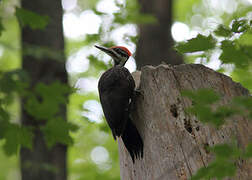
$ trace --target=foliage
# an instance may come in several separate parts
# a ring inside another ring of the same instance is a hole
[[[175,20],[183,22],[186,22],[189,16],[190,18],[193,14],[193,7],[192,9],[193,5],[195,8],[201,9],[198,7],[201,1],[202,0],[186,0],[188,1],[181,0],[177,0],[173,2],[174,6],[174,13],[173,13],[175,17]]]
[[[221,100],[221,96],[212,90],[210,89],[200,89],[196,91],[194,91],[186,90],[182,92],[182,95],[188,97],[192,100],[192,106],[188,108],[187,107],[187,112],[196,116],[201,122],[206,123],[210,123],[214,125],[218,128],[225,123],[225,120],[231,117],[236,114],[237,115],[241,115],[250,119],[252,119],[252,98],[248,97],[244,97],[242,96],[233,98],[231,102],[230,103],[226,105],[218,106],[218,102]]]
[[[155,17],[149,14],[146,14],[140,13],[140,7],[137,1],[126,1],[126,9],[122,4],[118,3],[117,2],[117,6],[121,9],[120,10],[118,13],[114,13],[115,19],[114,18],[114,23],[123,24],[131,23],[138,24],[148,24],[155,23],[156,21]]]
[[[68,123],[59,118],[57,114],[58,114],[60,105],[67,103],[67,94],[73,90],[65,85],[57,82],[47,85],[40,83],[36,85],[34,89],[28,89],[27,75],[25,74],[23,70],[8,71],[10,72],[1,73],[0,80],[0,91],[1,95],[0,102],[1,106],[0,111],[1,132],[0,137],[1,139],[5,139],[4,149],[7,155],[12,155],[17,153],[19,145],[25,147],[32,149],[33,131],[31,127],[27,126],[22,126],[18,124],[10,122],[10,116],[8,110],[8,105],[12,103],[13,99],[16,94],[20,95],[23,98],[27,98],[27,101],[24,106],[28,113],[32,116],[37,120],[42,120],[47,122],[45,126],[41,128],[44,133],[49,146],[51,146],[58,142],[66,144],[72,144],[72,140],[68,132],[76,130],[76,126],[71,123]]]
[[[5,30],[3,24],[2,23],[2,19],[0,17],[0,37],[2,33],[2,31],[4,31]]]
[[[196,36],[198,37],[189,40],[185,43],[181,43],[177,46],[176,47],[177,50],[182,53],[194,52],[201,51],[205,51],[211,49],[213,49],[215,47],[216,41],[211,35],[207,36],[207,37],[200,34]]]
[[[58,82],[47,84],[39,84],[30,88],[29,78],[25,72],[19,69],[21,65],[20,56],[21,49],[19,41],[20,37],[18,24],[24,27],[42,30],[50,23],[50,18],[44,14],[39,14],[20,8],[16,8],[14,1],[4,0],[0,2],[0,106],[0,147],[0,151],[1,169],[0,179],[7,179],[7,173],[10,180],[18,177],[17,163],[19,146],[32,148],[33,129],[28,126],[21,126],[19,122],[20,107],[19,102],[20,97],[28,99],[25,107],[30,115],[35,117],[39,123],[44,123],[40,127],[44,134],[49,147],[58,142],[70,145],[68,156],[69,179],[119,179],[119,172],[117,146],[108,130],[108,126],[104,123],[91,123],[89,118],[83,116],[83,104],[91,100],[98,101],[97,93],[93,92],[79,92],[80,90],[73,92],[73,89]],[[250,22],[246,20],[238,19],[228,26],[226,22],[228,17],[233,19],[232,15],[223,14],[224,23],[217,28],[211,36],[199,35],[187,43],[182,43],[180,47],[181,51],[188,53],[200,51],[202,57],[206,56],[216,49],[223,49],[222,63],[231,63],[235,65],[232,77],[251,90],[252,86],[251,58],[250,46],[252,41]],[[155,18],[150,15],[139,13],[140,8],[136,0],[125,1],[125,3],[115,3],[119,10],[111,15],[112,19],[111,24],[105,24],[106,18],[110,15],[99,11],[96,7],[98,0],[78,1],[78,10],[74,10],[74,13],[88,7],[97,15],[104,19],[98,33],[86,35],[84,40],[71,40],[66,38],[66,54],[70,56],[85,46],[91,46],[95,43],[106,46],[113,46],[116,42],[110,38],[114,30],[128,24],[155,23]],[[188,17],[192,17],[196,10],[207,18],[200,4],[201,0],[191,0],[187,1],[179,0],[175,3],[175,19],[190,24]],[[69,74],[69,82],[73,87],[78,78],[89,77],[98,77],[102,71],[111,67],[111,63],[102,61],[100,56],[90,56],[89,60],[89,69],[81,74]],[[28,46],[23,49],[25,54],[41,60],[46,57],[58,60],[62,59],[62,52],[56,52],[44,47]],[[211,165],[209,169],[200,171],[207,175],[203,178],[212,177],[211,173],[219,168],[223,168],[226,162],[231,170],[219,175],[232,175],[232,165],[237,156],[233,154],[229,156],[233,160],[221,159],[222,153],[219,153],[217,163]],[[90,156],[93,149],[100,145],[109,151],[109,158],[106,162],[99,164],[94,163]],[[189,98],[194,98],[195,105],[199,104],[208,109],[213,104],[218,102],[218,95],[213,93],[209,96],[214,99],[198,97],[193,93],[188,93]],[[237,108],[247,116],[251,114],[251,99],[237,98],[233,102]],[[229,114],[229,109],[224,109],[226,113],[210,110],[210,116],[221,120],[221,123],[210,119],[206,121],[220,126]],[[64,121],[58,114],[59,107],[63,104],[68,104],[68,122]],[[130,35],[126,34],[124,38],[129,43],[136,43],[138,39],[137,35]],[[250,144],[244,154],[246,158],[251,157],[252,144]],[[248,7],[242,11],[236,12],[235,17],[240,17],[239,13],[244,15],[252,9]],[[235,59],[237,53],[241,56],[242,62]],[[234,148],[223,146],[221,151]],[[9,155],[17,154],[17,156],[5,156],[2,151]],[[199,115],[204,119],[204,112]],[[204,95],[204,90],[198,94]],[[191,113],[195,112],[192,106]],[[77,128],[75,124],[79,125],[79,131]],[[15,12],[13,17],[11,11]],[[66,95],[70,95],[68,100]],[[74,139],[76,143],[72,144]]]
[[[33,93],[28,96],[27,102],[24,106],[27,112],[38,120],[47,120],[55,117],[59,111],[61,109],[59,109],[61,104],[66,104],[67,102],[67,95],[73,90],[67,86],[59,82],[55,82],[49,85],[48,85],[41,83],[36,84],[36,85],[33,90],[32,88]]]
[[[242,154],[239,149],[234,146],[232,146],[225,144],[221,144],[223,145],[217,145],[213,147],[209,148],[209,150],[215,154],[215,161],[211,162],[208,166],[199,170],[198,171],[196,175],[195,175],[191,178],[192,180],[203,179],[211,179],[215,178],[219,180],[220,180],[228,176],[230,177],[235,175],[236,168],[235,165],[235,160],[237,160],[241,155]]]
[[[21,25],[22,26],[28,26],[33,29],[44,29],[47,25],[49,21],[49,17],[47,16],[42,16],[35,13],[31,11],[21,8],[16,8],[16,16],[19,21],[19,22]]]
[[[63,62],[64,58],[64,56],[63,52],[58,51],[54,50],[51,49],[46,47],[40,46],[38,47],[33,45],[27,44],[23,47],[23,52],[22,50],[23,55],[32,56],[38,60],[43,60],[44,58],[48,58],[61,62]]]
[[[229,26],[219,25],[213,32],[213,33],[207,36],[199,35],[195,38],[191,39],[186,42],[178,43],[175,48],[181,53],[196,53],[210,54],[217,49],[222,50],[219,58],[223,64],[234,64],[234,73],[242,72],[245,77],[239,76],[245,82],[244,85],[251,89],[252,81],[251,83],[251,78],[245,79],[251,73],[252,59],[251,53],[252,43],[250,40],[252,37],[252,31],[251,22],[243,18],[232,20]],[[230,103],[225,105],[219,106],[218,103],[221,99],[221,96],[210,89],[201,89],[196,91],[183,91],[182,94],[192,100],[192,106],[187,109],[187,112],[197,117],[201,122],[213,124],[218,128],[225,123],[226,120],[234,115],[247,116],[245,117],[251,120],[252,118],[252,97],[234,97]],[[209,148],[210,151],[215,154],[215,160],[211,162],[208,166],[200,169],[197,172],[192,178],[193,180],[202,179],[225,179],[223,178],[234,176],[236,172],[236,167],[235,163],[241,158],[246,159],[251,157],[251,144],[248,145],[245,151],[243,151],[237,147],[237,145],[220,144]]]
[[[251,158],[252,146],[251,142],[247,147],[245,151],[241,151],[241,149],[237,148],[237,145],[232,145],[224,144],[216,145],[212,147],[209,148],[210,152],[211,152],[215,154],[215,160],[212,162],[206,167],[199,169],[197,173],[191,178],[192,180],[207,179],[211,179],[215,178],[219,180],[223,179],[226,177],[231,177],[235,175],[236,171],[236,162],[242,158],[246,159]]]
[[[0,117],[1,127],[0,139],[4,139],[3,148],[6,154],[9,155],[17,154],[19,147],[24,147],[32,149],[34,130],[31,126],[23,126],[16,122],[17,120],[13,121],[12,116],[10,113],[10,107],[16,99],[17,95],[26,100],[24,107],[30,116],[39,121],[46,121],[45,125],[41,127],[42,132],[44,132],[46,141],[49,147],[53,146],[55,143],[60,142],[64,144],[72,144],[73,141],[69,134],[70,131],[74,131],[78,128],[73,124],[62,119],[59,114],[60,106],[67,103],[67,98],[68,94],[72,93],[74,90],[67,85],[59,82],[55,82],[47,85],[42,83],[37,84],[34,88],[30,88],[29,78],[25,71],[20,69],[13,69],[15,70],[4,71],[0,71]],[[22,26],[28,26],[33,29],[44,29],[47,25],[49,21],[49,16],[41,16],[33,12],[20,8],[16,8],[16,16]]]
[[[20,70],[15,70],[13,71],[4,73],[0,72],[0,107],[0,122],[1,124],[0,129],[1,133],[0,134],[0,139],[5,139],[4,149],[6,153],[6,154],[11,155],[17,153],[17,152],[19,145],[29,148],[32,148],[32,139],[33,135],[30,128],[28,127],[23,127],[16,124],[10,122],[10,116],[7,108],[13,101],[14,96],[16,92],[23,93],[24,93],[24,89],[27,85],[20,80],[22,79],[26,79],[26,75]]]
[[[73,143],[73,139],[69,136],[69,131],[76,131],[78,127],[75,125],[66,121],[59,117],[56,118],[48,120],[45,126],[42,126],[41,129],[42,131],[45,135],[46,142],[49,148],[50,148],[54,145],[59,142],[63,144],[70,145],[74,144]]]
[[[93,66],[97,68],[97,69],[101,71],[101,70],[108,69],[108,65],[102,61],[98,60],[98,58],[93,55],[89,55],[91,56],[88,56],[88,58],[90,61],[91,66]]]
[[[225,119],[226,120],[234,115],[244,116],[252,121],[252,98],[243,96],[239,97],[234,97],[231,102],[225,105],[219,106],[218,103],[222,97],[210,89],[201,89],[196,91],[183,91],[181,94],[191,99],[193,104],[191,107],[187,108],[187,112],[191,114],[196,116],[201,122],[206,123],[210,123],[214,125],[218,128],[225,123]],[[192,180],[207,179],[217,178],[221,180],[226,177],[230,177],[235,175],[236,169],[235,163],[241,158],[246,159],[250,158],[252,153],[251,142],[247,147],[245,151],[243,151],[237,147],[237,145],[220,144],[209,148],[210,152],[215,153],[215,160],[213,161],[206,167],[200,168],[194,176],[193,174]]]
[[[252,32],[251,21],[243,18],[239,18],[241,19],[236,19],[231,22],[229,26],[219,25],[216,30],[213,31],[212,35],[206,36],[200,34],[195,38],[191,39],[186,42],[179,43],[175,46],[176,50],[182,53],[202,53],[207,56],[216,50],[220,50],[221,52],[219,58],[222,62],[222,64],[232,64],[236,66],[233,72],[234,77],[241,80],[243,85],[251,90],[252,83],[251,78],[246,78],[251,76],[252,56],[251,50],[252,48],[252,41],[250,41],[252,38]],[[238,71],[245,75],[244,77],[242,76],[237,77],[237,76]]]

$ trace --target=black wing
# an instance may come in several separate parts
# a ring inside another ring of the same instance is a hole
[[[122,138],[123,141],[125,146],[130,154],[130,155],[134,164],[135,161],[135,158],[143,158],[143,142],[141,137],[137,129],[130,118],[129,116],[129,118],[126,125],[125,130],[123,133]]]
[[[123,67],[114,67],[103,74],[99,81],[98,87],[99,91],[100,99],[104,113],[106,119],[112,131],[115,140],[117,135],[119,137],[121,136],[125,146],[130,154],[134,164],[135,158],[143,158],[143,142],[141,137],[137,129],[130,118],[130,101],[134,93],[135,83],[133,78],[127,69]]]
[[[135,82],[130,73],[125,67],[113,67],[104,73],[100,79],[98,85],[100,99],[105,117],[112,131],[114,138],[117,136],[121,136],[125,128],[128,118],[128,111],[130,100],[133,94],[135,86]]]

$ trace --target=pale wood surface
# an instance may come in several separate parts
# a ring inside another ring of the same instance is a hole
[[[140,84],[141,95],[137,97],[132,113],[134,121],[144,141],[144,158],[141,160],[136,160],[134,165],[129,155],[121,140],[119,140],[120,168],[122,180],[185,180],[190,178],[199,168],[206,165],[214,158],[205,147],[226,142],[230,142],[233,137],[237,138],[238,146],[244,149],[249,142],[252,142],[252,126],[251,121],[237,116],[235,118],[229,119],[227,123],[218,130],[211,126],[202,124],[194,117],[185,113],[185,108],[191,105],[191,101],[187,98],[181,96],[180,91],[186,89],[193,90],[197,90],[201,88],[210,88],[220,93],[222,97],[220,104],[226,104],[235,96],[249,96],[249,92],[238,83],[233,82],[231,78],[207,68],[202,65],[192,64],[188,65],[180,65],[176,66],[160,65],[156,67],[148,66],[143,67],[141,72],[133,73],[137,86]],[[252,165],[245,161],[240,161],[236,163],[238,168],[237,175],[234,179],[246,180],[252,179]]]

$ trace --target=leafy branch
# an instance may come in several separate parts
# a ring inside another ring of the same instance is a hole
[[[68,132],[77,130],[77,126],[73,124],[62,119],[60,115],[60,105],[68,103],[67,95],[73,92],[73,89],[63,83],[57,82],[47,85],[43,83],[38,83],[34,88],[30,88],[28,84],[29,79],[26,73],[22,70],[13,70],[15,71],[4,72],[0,72],[0,125],[0,139],[5,139],[4,150],[7,155],[12,155],[18,152],[20,146],[32,149],[33,140],[34,134],[34,129],[29,126],[22,126],[19,124],[11,122],[11,118],[10,114],[8,110],[9,105],[12,103],[14,96],[18,94],[21,97],[27,99],[24,105],[26,112],[31,116],[38,121],[45,121],[40,126],[40,128],[44,134],[47,145],[50,147],[59,142],[65,144],[70,145],[74,142]]]
[[[248,68],[251,64],[252,55],[251,51],[252,47],[251,38],[252,40],[252,34],[251,21],[244,19],[238,19],[240,20],[235,20],[230,23],[230,26],[219,25],[216,30],[214,30],[212,34],[208,36],[205,36],[200,34],[196,37],[189,40],[185,42],[178,43],[175,47],[176,50],[181,53],[187,53],[202,52],[206,53],[211,50],[220,49],[222,52],[219,58],[223,64],[233,64],[239,68]]]

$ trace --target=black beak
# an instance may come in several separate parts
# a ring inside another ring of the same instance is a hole
[[[114,52],[112,52],[111,49],[104,47],[95,45],[95,47],[99,49],[109,55],[110,55]]]

